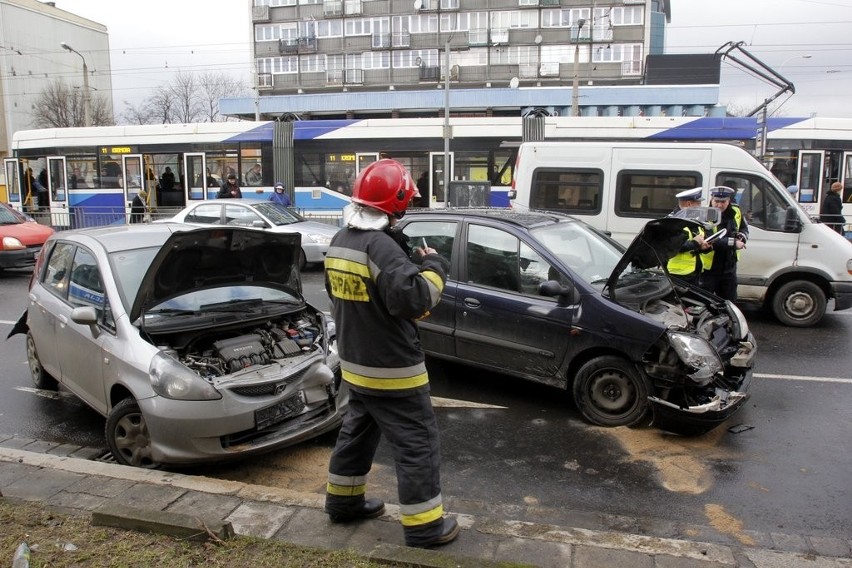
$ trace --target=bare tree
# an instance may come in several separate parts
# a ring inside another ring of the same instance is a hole
[[[173,109],[173,116],[177,122],[184,123],[198,122],[203,113],[202,107],[196,93],[198,88],[195,76],[187,73],[179,72],[173,78],[169,88],[171,90],[175,103]]]
[[[148,101],[141,102],[135,105],[130,102],[125,100],[124,102],[125,110],[122,112],[121,117],[125,123],[141,125],[153,123],[153,113]]]
[[[155,91],[154,95],[146,101],[147,107],[150,111],[150,123],[157,123],[166,124],[174,122],[176,101],[172,91],[168,86],[160,86]]]
[[[63,127],[74,127],[85,126],[85,116],[84,97],[81,89],[69,87],[61,80],[56,80],[51,82],[43,89],[38,98],[31,113],[36,128]],[[114,124],[109,104],[105,98],[96,94],[91,94],[91,123],[95,126],[110,125]]]
[[[198,88],[197,95],[199,100],[199,104],[202,106],[206,121],[213,122],[227,120],[220,115],[219,108],[219,99],[228,96],[236,96],[244,94],[248,88],[243,82],[225,73],[220,72],[216,73],[208,72],[201,75],[198,79]]]

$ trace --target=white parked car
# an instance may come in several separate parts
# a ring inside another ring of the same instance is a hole
[[[167,465],[219,461],[288,446],[326,433],[339,425],[348,390],[339,390],[341,381],[332,320],[304,301],[297,267],[299,236],[237,227],[200,228],[170,222],[57,232],[47,241],[34,269],[27,309],[12,333],[26,333],[27,359],[36,388],[55,389],[62,385],[106,418],[106,442],[120,464],[152,468]]]
[[[237,226],[261,228],[275,232],[288,233],[297,232],[302,235],[301,243],[302,255],[300,259],[300,268],[304,268],[306,264],[320,264],[324,262],[330,241],[339,228],[330,224],[308,220],[291,209],[270,201],[251,199],[223,199],[219,200],[198,202],[188,206],[168,221],[180,222],[198,225]]]

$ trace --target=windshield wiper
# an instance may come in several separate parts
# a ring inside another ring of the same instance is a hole
[[[172,308],[163,308],[150,310],[145,311],[145,315],[191,315],[197,313],[196,311],[192,310]]]

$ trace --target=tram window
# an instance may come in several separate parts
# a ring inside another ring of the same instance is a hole
[[[102,155],[100,158],[100,163],[98,179],[98,184],[100,188],[109,189],[117,189],[122,187],[122,182],[121,155]]]
[[[94,156],[89,157],[83,156],[69,156],[66,161],[68,172],[68,177],[70,189],[85,189],[94,187],[94,179],[97,169],[97,162]]]
[[[239,176],[241,183],[247,186],[253,186],[272,185],[271,180],[267,179],[270,174],[263,166],[261,152],[260,148],[245,148],[244,146],[241,150],[241,157],[242,170]]]

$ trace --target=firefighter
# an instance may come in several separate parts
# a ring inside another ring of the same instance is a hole
[[[431,404],[429,382],[415,320],[426,316],[438,302],[446,280],[448,262],[427,245],[413,249],[422,259],[419,265],[410,260],[405,237],[393,228],[417,192],[409,172],[398,162],[386,158],[368,165],[356,178],[351,203],[343,211],[344,227],[333,237],[325,262],[326,289],[331,297],[343,377],[350,390],[350,402],[329,465],[325,511],[333,523],[378,517],[386,510],[383,502],[376,498],[366,499],[366,479],[382,434],[390,443],[396,466],[401,519],[406,545],[425,548],[450,543],[460,532],[456,519],[444,517],[440,481],[440,445],[436,418]]]
[[[677,276],[691,284],[698,285],[703,268],[704,257],[701,252],[710,250],[711,246],[705,242],[703,230],[699,229],[693,234],[689,227],[684,227],[685,238],[677,254],[668,261],[667,268],[670,274]],[[702,188],[699,187],[679,192],[676,196],[678,200],[678,206],[671,216],[678,216],[679,212],[692,207],[700,206],[702,199]]]

